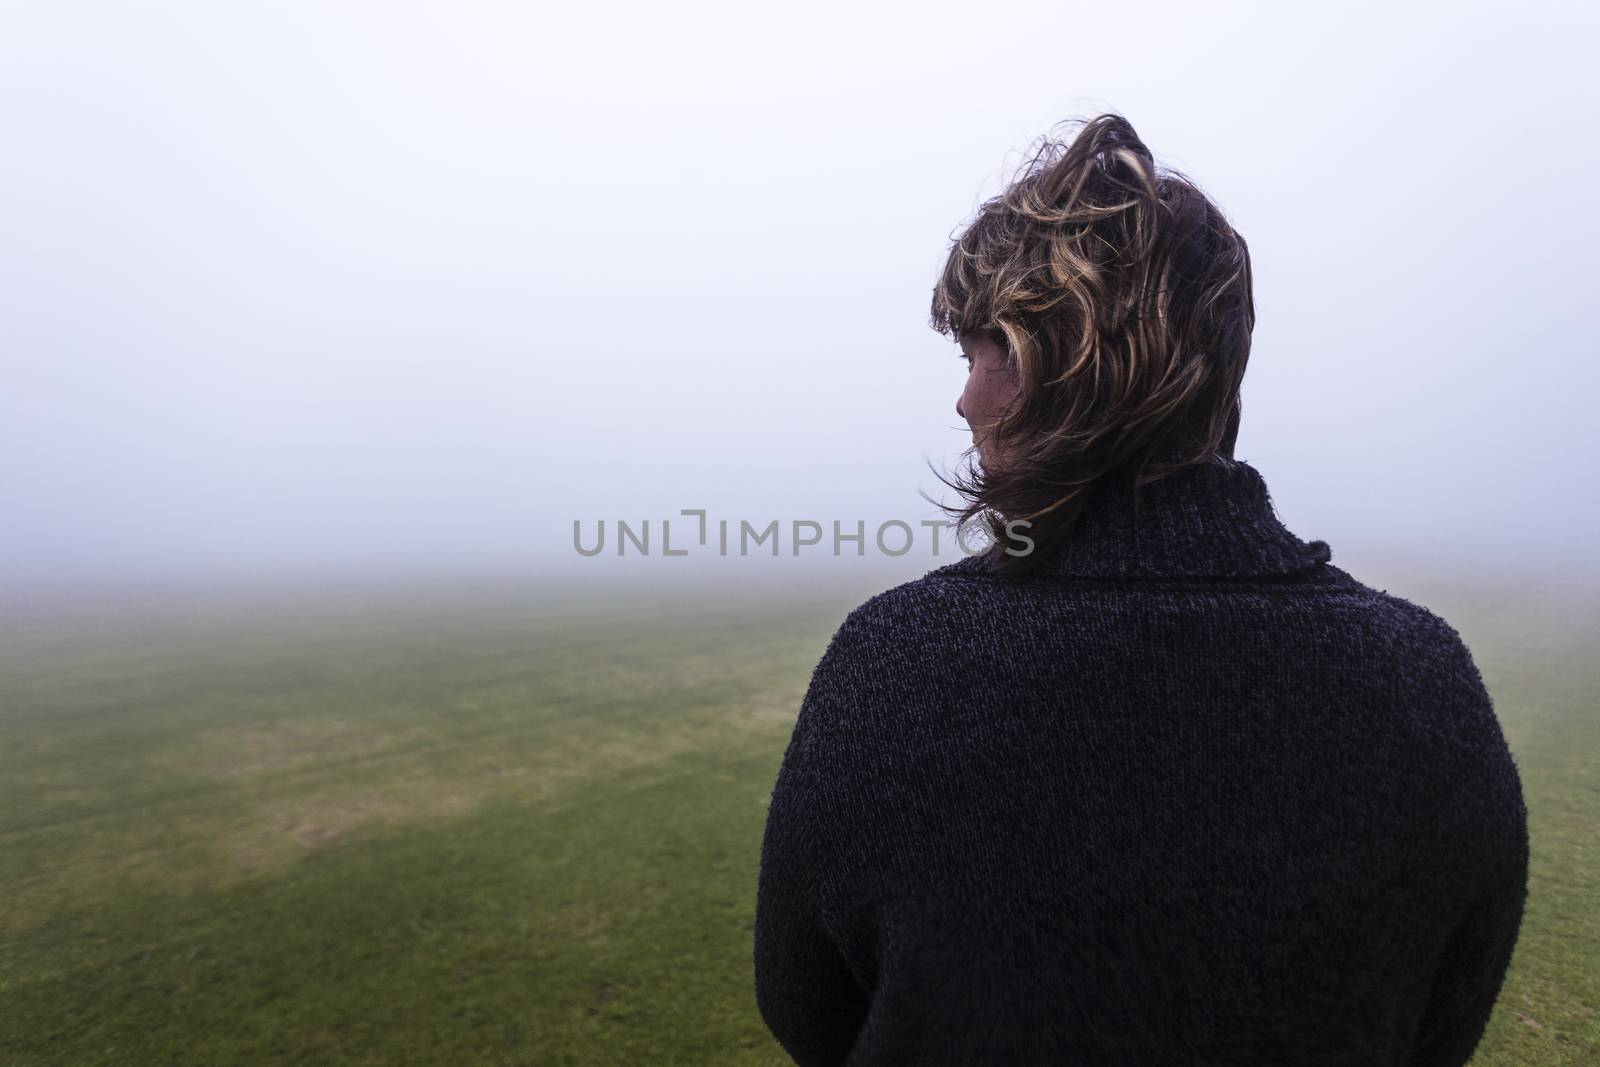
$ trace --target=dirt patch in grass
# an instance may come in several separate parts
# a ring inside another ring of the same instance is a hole
[[[427,731],[420,727],[406,727],[378,721],[328,717],[244,723],[203,731],[164,761],[172,769],[207,778],[235,780],[294,770],[313,765],[349,761],[402,749],[427,737]]]
[[[277,798],[263,803],[246,822],[231,828],[214,843],[227,870],[244,876],[272,871],[317,850],[339,844],[363,831],[418,821],[455,817],[471,812],[482,799],[481,791],[468,788],[464,783],[433,776],[420,776],[342,788],[323,788],[312,794]]]
[[[75,821],[31,835],[30,878],[10,884],[11,898],[0,929],[26,929],[64,907],[85,906],[125,891],[215,892],[242,880],[275,873],[321,851],[401,828],[466,816],[488,803],[508,803],[551,812],[564,808],[574,788],[601,781],[622,790],[646,787],[666,774],[686,773],[759,752],[780,752],[804,690],[780,683],[731,700],[723,693],[700,704],[680,693],[645,715],[609,715],[607,710],[545,722],[532,719],[498,733],[448,737],[435,719],[406,725],[377,716],[288,716],[213,727],[154,757],[151,774],[170,773],[196,783],[198,790],[178,798]]]
[[[526,738],[488,741],[436,756],[437,767],[396,766],[392,775],[350,786],[319,773],[317,783],[304,791],[262,799],[249,823],[234,828],[218,839],[226,868],[247,874],[269,871],[311,852],[384,827],[465,815],[489,801],[507,800],[536,806],[560,802],[567,788],[602,778],[640,787],[652,780],[652,771],[679,757],[703,753],[724,753],[745,743],[770,743],[789,729],[795,706],[786,693],[697,714],[674,715],[657,723],[587,723],[532,744]]]

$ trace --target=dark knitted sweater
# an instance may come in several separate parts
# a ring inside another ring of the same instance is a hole
[[[1083,1064],[1464,1064],[1482,1035],[1517,938],[1525,897],[1529,842],[1519,777],[1478,670],[1456,630],[1425,607],[1364,585],[1333,564],[1327,542],[1299,540],[1277,518],[1261,475],[1244,461],[1223,460],[1141,489],[1137,514],[1129,488],[1102,488],[1045,575],[1002,578],[973,556],[871,598],[846,617],[815,669],[775,783],[761,853],[754,944],[757,1005],[777,1038],[800,1065]]]

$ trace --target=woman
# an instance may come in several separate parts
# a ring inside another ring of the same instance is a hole
[[[1452,626],[1422,606],[1364,585],[1332,563],[1327,542],[1301,540],[1278,521],[1260,473],[1232,455],[1254,315],[1246,243],[1185,177],[1158,167],[1124,118],[1102,114],[1065,144],[1051,140],[956,240],[933,296],[933,325],[958,340],[971,369],[957,409],[972,427],[977,466],[953,482],[992,534],[990,549],[872,598],[847,616],[815,670],[773,791],[761,856],[754,948],[758,1005],[775,1036],[799,1064],[1464,1064],[1479,1041],[1513,952],[1524,904],[1529,844],[1519,778],[1473,658]]]

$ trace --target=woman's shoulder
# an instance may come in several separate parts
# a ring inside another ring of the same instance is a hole
[[[828,652],[836,659],[892,660],[902,666],[924,657],[917,654],[924,649],[936,656],[953,644],[982,631],[988,620],[1004,616],[1007,608],[998,595],[1004,583],[989,573],[980,557],[967,557],[876,593],[849,610],[835,633]]]
[[[938,663],[942,657],[966,661],[983,651],[984,635],[992,635],[1001,646],[1013,643],[998,638],[1027,630],[1027,643],[1037,644],[1059,633],[1062,642],[1093,645],[1096,633],[1114,628],[1116,620],[1147,618],[1154,605],[1166,620],[1192,614],[1198,623],[1216,627],[1218,598],[1247,601],[1228,617],[1274,619],[1284,627],[1308,629],[1322,642],[1341,635],[1368,650],[1374,641],[1396,650],[1460,651],[1464,646],[1457,631],[1436,612],[1385,589],[1378,589],[1329,564],[1312,574],[1285,581],[1204,580],[1180,583],[1097,580],[1052,577],[1016,578],[995,574],[983,556],[968,556],[872,595],[847,612],[829,647],[834,657],[905,668],[916,663]],[[1085,625],[1081,616],[1091,616],[1095,625]],[[1071,654],[1071,647],[1057,650],[1057,655]]]
[[[990,581],[971,579],[982,575],[959,563],[942,567],[874,594],[847,612],[813,670],[801,720],[807,734],[832,737],[853,751],[905,715],[916,716],[943,705],[954,677],[974,677],[994,655],[984,637],[1004,615],[1004,607],[990,602]]]
[[[981,601],[998,586],[999,581],[981,556],[969,556],[955,562],[937,567],[916,578],[902,582],[874,595],[857,605],[847,616],[865,624],[888,625],[910,625],[914,630],[919,622],[926,622],[926,616],[911,614],[938,604],[949,606],[956,601]]]

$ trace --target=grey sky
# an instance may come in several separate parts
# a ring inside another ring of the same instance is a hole
[[[1336,563],[1387,550],[1430,558],[1593,567],[1596,358],[1594,9],[1586,5],[1148,6],[807,5],[780,13],[748,5],[600,7],[471,3],[89,4],[8,4],[0,28],[0,372],[0,581],[159,573],[615,565],[572,553],[572,520],[660,518],[686,506],[753,520],[936,518],[917,490],[941,493],[924,460],[949,466],[968,441],[952,407],[964,373],[952,345],[927,327],[928,296],[950,236],[1053,123],[1111,108],[1127,115],[1158,156],[1210,191],[1253,247],[1259,315],[1238,455],[1261,468],[1291,529],[1330,541]]]

